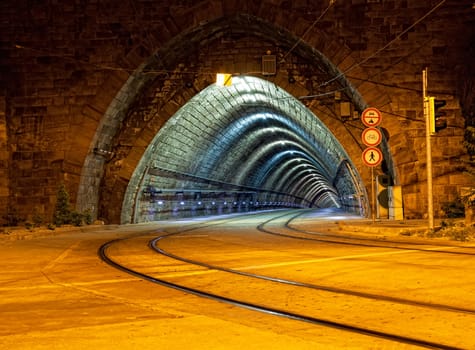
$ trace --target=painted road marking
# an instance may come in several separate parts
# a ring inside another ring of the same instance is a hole
[[[79,241],[72,245],[68,248],[61,254],[55,259],[49,262],[43,269],[43,271],[48,270],[52,268],[58,263],[65,259],[76,247],[78,247],[81,242],[82,241]]]

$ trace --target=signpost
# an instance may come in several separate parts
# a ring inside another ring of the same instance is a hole
[[[427,163],[426,167],[427,171],[427,176],[428,210],[428,221],[429,229],[433,229],[434,227],[433,193],[432,168],[431,135],[429,110],[428,112],[429,105],[427,95],[428,73],[426,67],[422,72],[423,104],[423,110],[425,119],[426,129],[426,157]]]
[[[362,155],[363,161],[367,166],[372,167],[378,166],[382,161],[383,160],[383,156],[381,150],[377,148],[373,147],[369,147],[364,150]]]
[[[377,108],[370,107],[362,111],[361,120],[366,127],[363,131],[361,137],[363,142],[367,147],[362,154],[362,159],[365,164],[366,165],[371,168],[371,181],[372,203],[372,214],[373,224],[375,221],[375,201],[374,178],[374,167],[378,166],[383,161],[383,155],[381,151],[377,146],[382,142],[382,132],[376,127],[381,123],[382,119],[381,113]]]
[[[369,147],[373,147],[378,145],[381,143],[382,139],[382,134],[380,130],[378,129],[373,127],[369,127],[369,128],[364,129],[362,133],[362,141],[365,145]]]
[[[374,127],[378,126],[381,122],[382,121],[382,117],[381,113],[378,109],[370,107],[368,108],[367,108],[362,112],[361,119],[364,125],[368,127]]]

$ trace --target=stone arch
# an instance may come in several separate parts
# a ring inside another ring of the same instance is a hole
[[[177,36],[164,45],[131,75],[105,113],[91,145],[82,170],[77,206],[81,209],[96,208],[95,214],[100,210],[98,205],[99,201],[117,203],[125,192],[133,172],[148,144],[155,134],[174,113],[195,94],[212,82],[212,75],[208,72],[197,72],[195,64],[189,62],[189,57],[198,52],[200,47],[222,39],[228,32],[239,37],[249,36],[262,41],[266,46],[287,52],[298,39],[289,31],[256,17],[238,14],[238,15],[207,22]],[[323,91],[342,91],[348,100],[354,104],[356,110],[362,110],[367,105],[361,95],[338,69],[338,65],[344,67],[354,62],[349,53],[335,64],[314,47],[301,43],[286,59],[296,58],[304,62],[316,72],[323,81],[331,79],[331,84],[318,86]],[[266,77],[267,79],[285,88],[296,97],[309,95],[316,92],[313,87],[304,82],[307,72],[299,70],[280,69],[275,76]],[[160,96],[157,102],[153,100],[153,92],[162,89],[174,79],[190,82],[189,86],[172,87],[166,97]],[[135,138],[132,144],[121,144],[119,136],[136,122],[136,118],[142,118],[137,135],[132,135],[130,139]],[[112,221],[118,221],[121,209],[104,207],[102,215]],[[355,159],[361,147],[355,139],[349,146],[351,150],[350,157]],[[389,164],[389,168],[396,176],[387,144],[382,145]],[[297,80],[298,85],[291,86],[288,80],[290,72]],[[330,127],[331,131],[342,127],[339,122]],[[150,106],[155,102],[159,107],[140,109],[145,105]],[[105,188],[100,201],[99,195],[101,186]],[[147,102],[140,99],[145,96],[152,99]],[[312,110],[316,108],[311,103],[307,106]],[[339,46],[345,52],[349,52],[343,46]],[[357,67],[354,71],[362,71],[361,67]],[[240,65],[236,63],[231,68],[235,68]],[[341,143],[348,144],[348,140]]]

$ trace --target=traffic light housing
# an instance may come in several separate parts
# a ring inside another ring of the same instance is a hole
[[[439,110],[446,105],[446,100],[440,100],[433,97],[428,97],[428,102],[429,124],[431,134],[434,134],[439,131],[447,127],[447,122],[445,118],[442,118],[446,115],[444,111]]]

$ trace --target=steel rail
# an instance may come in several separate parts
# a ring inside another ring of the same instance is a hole
[[[223,296],[163,280],[140,272],[127,267],[115,261],[107,255],[107,249],[114,243],[127,239],[127,237],[122,239],[116,239],[105,243],[99,248],[98,253],[99,257],[107,264],[117,269],[150,282],[187,293],[250,310],[303,322],[324,326],[332,328],[384,339],[400,343],[409,344],[425,348],[433,349],[452,350],[463,350],[461,348],[439,343],[408,337],[365,328],[333,321],[325,319],[302,315],[275,308],[268,307]]]
[[[391,302],[418,307],[434,309],[440,311],[444,311],[471,314],[475,314],[475,309],[470,309],[442,304],[421,302],[395,297],[381,295],[339,288],[296,281],[248,272],[210,264],[195,260],[183,257],[177,255],[166,251],[158,246],[158,242],[163,239],[181,233],[172,233],[152,239],[149,243],[149,247],[160,254],[164,255],[173,259],[190,264],[207,268],[211,270],[215,270],[258,279],[305,288],[339,294],[354,296],[374,300]]]
[[[434,246],[452,248],[456,247],[466,249],[475,249],[472,247],[461,247],[453,245],[430,244],[415,242],[402,242],[387,240],[383,241],[370,238],[338,235],[331,235],[324,233],[301,230],[290,226],[290,222],[296,219],[305,212],[300,212],[291,217],[284,226],[289,230],[306,234],[313,236],[311,237],[306,237],[276,232],[265,228],[270,222],[274,221],[279,218],[270,219],[258,225],[257,229],[265,233],[288,238],[329,243],[345,245],[369,247],[376,247],[402,250],[409,249],[422,252],[431,253],[438,253],[456,255],[467,255],[471,256],[475,255],[475,252],[451,251],[436,249],[430,249],[417,248],[417,246]],[[379,244],[364,243],[366,242],[374,242]],[[331,237],[337,239],[328,239],[324,237]],[[318,238],[314,236],[318,234]]]
[[[459,348],[448,345],[399,335],[337,322],[321,318],[308,316],[270,307],[221,296],[216,294],[174,283],[145,274],[127,267],[115,261],[107,255],[107,249],[113,244],[131,237],[113,240],[105,243],[99,248],[98,253],[99,257],[105,262],[111,266],[142,279],[164,286],[202,297],[244,308],[277,316],[284,317],[291,319],[329,327],[385,339],[401,343],[405,343],[427,348],[438,349],[459,349]],[[181,258],[169,253],[163,252],[168,256],[172,258],[177,258],[185,262],[198,265],[209,268],[267,280],[275,282],[285,283],[308,288],[314,288],[314,285],[265,276],[255,275],[239,271],[197,262],[189,259]],[[459,309],[444,305],[422,305],[419,303],[411,304],[411,302],[403,299],[387,297],[387,299],[382,299],[394,302],[400,302],[413,305],[439,308],[439,310],[474,313],[474,310]],[[315,286],[316,288],[332,292],[372,298],[380,296],[328,287],[322,286]],[[152,247],[160,240],[168,237],[208,226],[209,222],[205,225],[199,225],[181,230],[176,232],[168,233],[156,238],[148,244]],[[286,213],[265,221],[257,226],[262,228],[265,224],[289,215],[288,211]],[[300,213],[292,218],[288,222],[303,214]],[[216,222],[219,224],[228,220]]]

